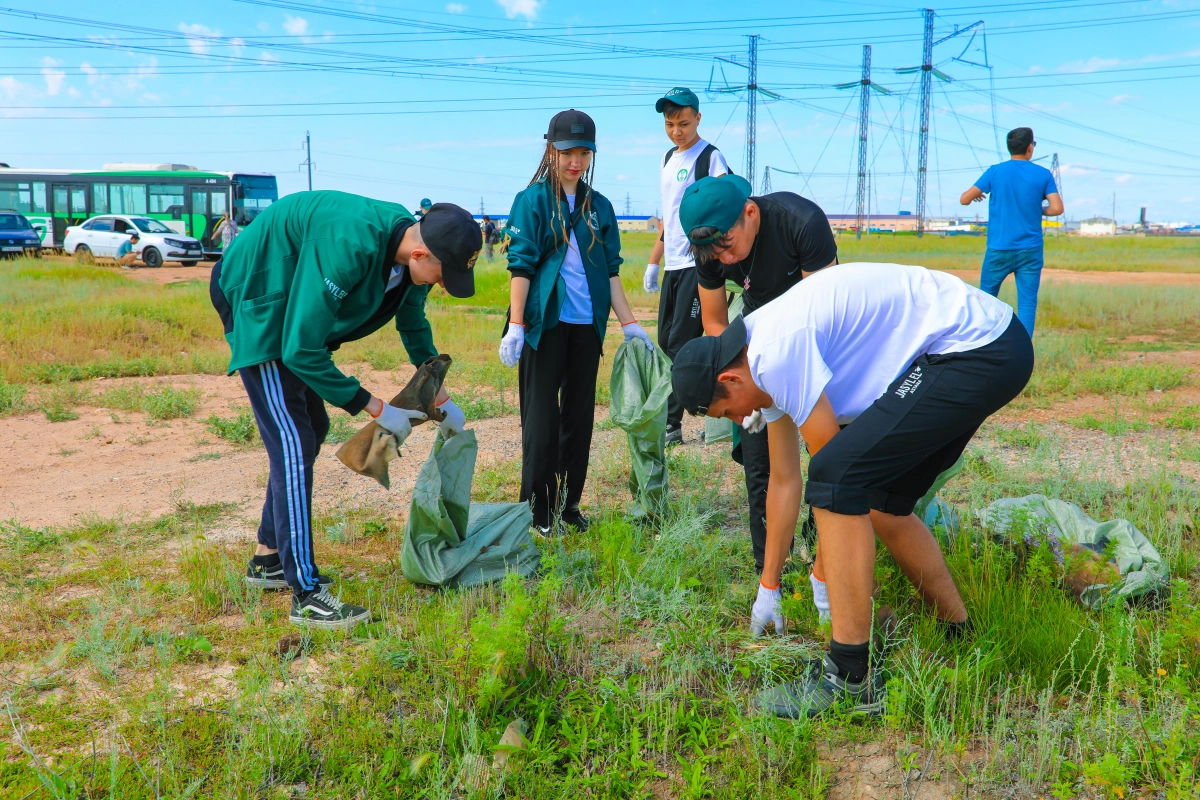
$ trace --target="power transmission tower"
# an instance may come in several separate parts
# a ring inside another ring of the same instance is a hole
[[[311,156],[311,141],[309,132],[306,130],[305,144],[306,160],[299,165],[307,170],[307,177],[308,191],[312,191],[312,170],[313,164]]]
[[[931,111],[931,93],[934,17],[934,9],[924,9],[924,20],[923,50],[921,72],[919,141],[917,186],[917,236],[922,238],[925,228],[925,216],[929,128]]]
[[[484,199],[485,198],[481,197],[480,206],[480,215],[481,217],[485,214]]]
[[[1052,158],[1051,169],[1057,191],[1061,200],[1063,197],[1063,192],[1061,178],[1059,157],[1057,153],[1054,153]]]
[[[631,204],[630,195],[627,191],[627,195],[625,201],[625,216],[631,216]]]
[[[868,204],[867,185],[868,132],[870,103],[871,69],[871,45],[864,45],[860,96],[857,188],[856,207],[856,239],[861,239],[864,223],[864,211]]]
[[[748,180],[753,184],[755,172],[756,144],[756,103],[758,87],[757,82],[757,50],[759,35],[749,35],[748,58],[748,69],[747,102],[748,106],[747,117],[745,170]]]
[[[763,195],[768,194],[772,191],[771,186],[771,167],[769,166],[764,166],[762,183],[760,191]]]

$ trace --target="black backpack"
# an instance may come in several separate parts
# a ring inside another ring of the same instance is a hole
[[[709,176],[710,170],[712,153],[719,149],[713,144],[709,143],[698,156],[694,166],[694,180],[698,181],[703,178]],[[676,148],[672,148],[666,152],[663,161],[662,166],[664,169],[671,157],[676,152]],[[734,174],[731,168],[727,174]]]

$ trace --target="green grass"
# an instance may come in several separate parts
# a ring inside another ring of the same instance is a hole
[[[205,420],[208,431],[220,438],[235,444],[245,445],[253,443],[258,440],[257,426],[252,411],[248,409],[241,409],[235,417],[223,418],[213,414]]]

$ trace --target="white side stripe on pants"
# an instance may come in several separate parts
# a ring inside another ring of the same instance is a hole
[[[277,364],[273,361],[260,364],[260,374],[263,380],[264,391],[272,417],[279,433],[284,462],[284,473],[289,519],[289,529],[293,558],[296,564],[298,580],[305,590],[317,587],[313,574],[313,559],[308,547],[307,527],[308,515],[304,469],[303,453],[298,431],[288,411]]]

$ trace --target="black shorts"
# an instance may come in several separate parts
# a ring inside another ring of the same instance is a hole
[[[994,343],[966,352],[921,356],[864,412],[828,442],[811,460],[804,499],[812,506],[845,515],[863,515],[873,509],[900,516],[911,514],[917,501],[926,494],[940,473],[955,463],[982,422],[1017,396],[1025,387],[1033,370],[1034,354],[1030,336],[1015,315],[1006,331]]]

